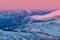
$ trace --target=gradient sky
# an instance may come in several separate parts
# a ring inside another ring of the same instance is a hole
[[[60,0],[0,0],[0,10],[12,10],[25,9],[37,9],[44,10],[48,10],[59,9],[60,7]]]

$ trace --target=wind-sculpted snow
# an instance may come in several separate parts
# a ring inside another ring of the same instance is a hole
[[[33,12],[33,14],[30,11],[28,12],[27,11],[19,11],[19,12],[7,12],[5,11],[3,14],[0,15],[0,40],[60,40],[60,15],[57,15],[57,16],[53,16],[49,18],[41,19],[41,20],[34,20],[34,19],[29,18],[30,16],[39,15],[41,16],[41,14],[37,14],[38,13],[34,14],[35,12]],[[41,12],[44,13],[45,16],[45,12]],[[47,14],[48,12],[46,12]],[[9,13],[8,15],[7,13]],[[4,13],[6,13],[4,14]],[[43,15],[42,16],[43,16]]]

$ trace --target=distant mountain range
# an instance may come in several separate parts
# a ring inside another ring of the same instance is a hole
[[[21,16],[27,16],[38,15],[44,15],[48,13],[50,13],[50,11],[36,11],[24,10],[20,10],[16,11],[0,11],[0,18],[5,18],[6,16],[6,18],[10,17]]]

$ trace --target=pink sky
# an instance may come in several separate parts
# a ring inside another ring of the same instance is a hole
[[[18,9],[16,10],[21,9],[35,9],[48,10],[59,9],[60,7],[60,0],[0,0],[0,10],[14,10]]]

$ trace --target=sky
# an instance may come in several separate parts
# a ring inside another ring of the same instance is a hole
[[[34,9],[47,10],[51,10],[60,9],[60,0],[0,0],[0,10],[12,10],[25,9]]]

